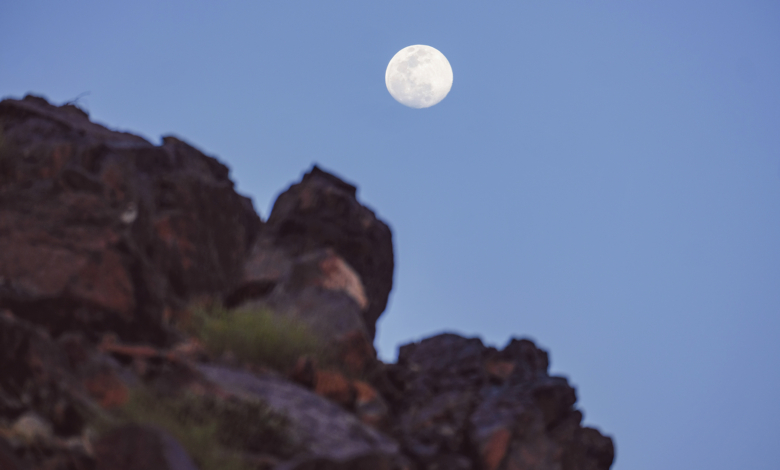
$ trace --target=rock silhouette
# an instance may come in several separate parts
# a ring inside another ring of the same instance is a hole
[[[576,394],[565,378],[548,375],[548,355],[528,340],[514,340],[502,350],[484,346],[480,340],[446,333],[401,347],[397,364],[379,362],[372,341],[393,284],[393,248],[390,228],[357,199],[357,188],[316,166],[279,196],[267,221],[260,220],[249,199],[236,193],[226,166],[175,137],[165,137],[158,147],[135,135],[113,131],[90,121],[88,115],[74,105],[54,106],[38,96],[0,101],[0,469],[190,469],[233,468],[286,470],[327,469],[601,470],[610,468],[615,454],[612,440],[595,429],[581,426],[582,413],[575,408]],[[216,331],[239,311],[289,321],[316,335],[317,353],[300,355],[292,368],[273,368],[227,350],[217,354],[202,331],[207,322]],[[202,304],[222,313],[199,314]]]

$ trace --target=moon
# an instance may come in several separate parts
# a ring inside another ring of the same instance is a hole
[[[412,45],[401,50],[393,56],[386,70],[385,80],[388,91],[396,101],[406,106],[414,108],[425,108],[433,106],[445,98],[452,86],[453,80],[453,73],[450,64],[445,56],[435,48],[425,45]]]

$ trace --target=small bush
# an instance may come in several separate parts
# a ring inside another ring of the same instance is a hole
[[[246,453],[265,453],[283,457],[290,457],[295,452],[295,445],[289,433],[289,426],[287,418],[269,409],[264,403],[220,399],[187,394],[175,398],[158,396],[143,388],[133,392],[129,401],[119,412],[119,422],[123,424],[129,423],[153,425],[161,427],[173,435],[187,451],[201,470],[243,470],[251,468],[240,456]]]
[[[316,357],[323,363],[330,362],[322,344],[309,328],[302,322],[277,315],[267,310],[247,309],[228,310],[220,306],[212,304],[201,304],[190,307],[191,316],[185,329],[203,342],[209,352],[217,356],[229,351],[242,361],[269,367],[282,372],[287,372],[294,366],[297,359],[306,355]]]

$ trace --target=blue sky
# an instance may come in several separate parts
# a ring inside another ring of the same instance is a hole
[[[502,347],[511,336],[529,337],[551,353],[552,371],[567,376],[576,387],[586,421],[616,438],[616,470],[780,468],[780,399],[780,107],[780,4],[773,1],[627,1],[405,2],[275,2],[25,1],[0,6],[0,97],[20,97],[31,91],[59,104],[87,92],[79,101],[94,120],[159,142],[161,135],[175,134],[229,165],[240,192],[250,196],[265,219],[276,195],[316,163],[359,186],[359,198],[392,226],[396,253],[395,285],[389,308],[380,320],[377,345],[382,358],[394,360],[397,346],[444,330],[482,337],[484,342]],[[446,99],[430,109],[409,109],[395,102],[384,87],[384,69],[396,51],[413,44],[427,44],[443,52],[454,69],[454,85]]]

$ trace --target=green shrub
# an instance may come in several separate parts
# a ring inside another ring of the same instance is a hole
[[[246,453],[260,453],[271,454],[281,457],[289,457],[295,452],[295,444],[290,436],[288,419],[258,401],[226,400],[189,394],[176,397],[162,397],[142,388],[133,392],[127,404],[118,411],[119,420],[112,425],[132,423],[158,426],[166,430],[180,442],[201,470],[243,470],[252,468],[240,456]]]
[[[302,322],[275,314],[267,310],[249,309],[228,310],[218,305],[201,304],[190,307],[192,316],[184,329],[201,340],[209,352],[218,357],[229,350],[241,361],[269,367],[282,372],[288,372],[295,364],[296,360],[302,356],[308,355],[318,358],[321,364],[331,362],[323,345],[308,327]]]

